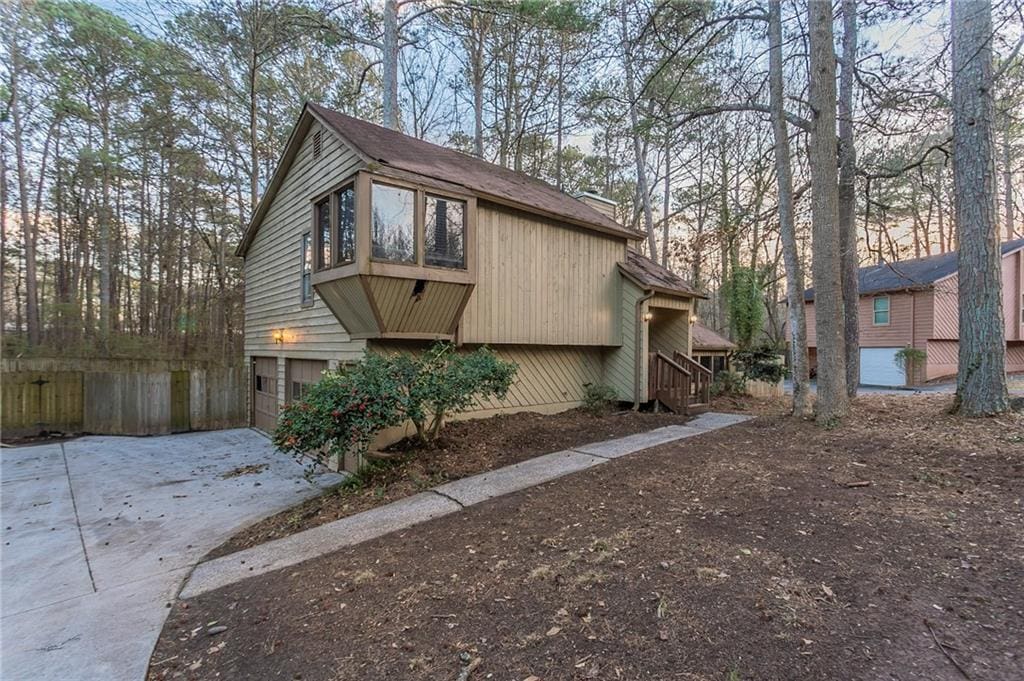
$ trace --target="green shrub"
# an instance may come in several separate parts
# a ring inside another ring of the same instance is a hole
[[[756,348],[738,351],[733,354],[734,363],[741,369],[747,380],[753,380],[776,383],[786,377],[787,370],[776,348],[769,346],[762,346]]]
[[[498,359],[486,346],[470,353],[458,353],[450,343],[436,343],[421,354],[380,354],[367,351],[359,363],[325,374],[300,400],[286,405],[280,416],[273,440],[278,448],[299,458],[310,456],[320,464],[335,456],[341,457],[349,453],[364,454],[379,431],[412,420],[421,443],[429,445],[437,439],[446,417],[465,410],[477,399],[504,398],[513,380],[518,366]]]
[[[612,387],[602,384],[585,383],[584,390],[583,408],[592,415],[600,415],[611,410],[613,404],[617,402],[617,393]]]
[[[712,395],[716,396],[721,395],[741,395],[745,393],[747,379],[744,375],[733,371],[720,371],[716,375],[710,389]]]
[[[924,363],[927,358],[926,351],[908,346],[898,351],[895,355],[895,361],[898,367],[905,372],[909,369],[912,370]]]

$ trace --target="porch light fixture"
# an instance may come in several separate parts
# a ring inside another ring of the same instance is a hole
[[[698,319],[699,318],[695,315],[691,315],[689,320],[691,324],[693,324],[697,323]]]
[[[651,312],[645,312],[642,317],[643,321],[648,322],[650,322],[653,318],[653,313]]]
[[[272,329],[272,338],[275,343],[280,345],[284,343],[285,338],[284,329]]]

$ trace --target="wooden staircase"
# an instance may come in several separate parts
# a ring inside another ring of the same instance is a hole
[[[650,353],[648,396],[676,413],[687,415],[700,413],[709,409],[712,372],[696,361],[682,353],[676,352],[670,357],[661,352]]]

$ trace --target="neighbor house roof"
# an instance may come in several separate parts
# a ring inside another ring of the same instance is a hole
[[[462,186],[486,198],[490,197],[519,206],[528,211],[547,214],[635,238],[641,236],[636,232],[626,228],[592,207],[540,180],[452,149],[430,143],[420,139],[310,103],[308,107],[348,143],[375,163]]]
[[[875,265],[858,269],[860,295],[871,295],[891,291],[927,289],[937,282],[956,273],[958,268],[958,255],[956,251],[915,259]],[[1024,247],[1024,238],[1005,242],[1001,246],[1001,255],[1005,256]],[[814,289],[810,288],[805,291],[805,301],[814,301]]]
[[[698,322],[693,324],[692,329],[692,345],[694,350],[719,351],[727,351],[736,349],[738,346],[708,327]]]
[[[628,277],[645,289],[652,289],[664,293],[694,297],[707,298],[707,296],[692,286],[688,282],[671,271],[632,249],[627,249],[627,256],[625,262],[618,263],[620,270]]]

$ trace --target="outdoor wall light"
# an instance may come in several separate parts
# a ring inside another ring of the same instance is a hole
[[[690,323],[693,324],[697,323],[698,319],[699,318],[695,315],[691,315],[690,318]]]
[[[285,339],[284,329],[272,329],[272,337],[273,341],[277,344],[283,344]]]
[[[651,312],[647,312],[643,314],[643,321],[648,322],[650,322],[653,318],[653,313]]]

